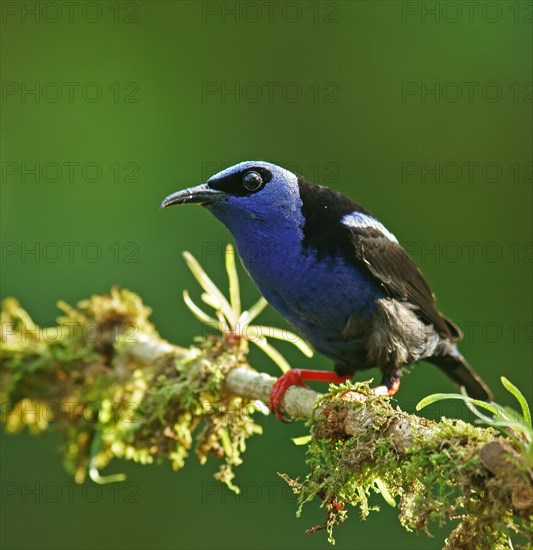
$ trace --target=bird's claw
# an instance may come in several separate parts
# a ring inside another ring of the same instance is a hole
[[[280,420],[285,423],[291,423],[294,421],[293,420],[290,416],[286,415],[280,407],[276,406],[276,407],[272,409],[272,411],[276,417]]]
[[[273,385],[271,391],[269,405],[271,410],[277,418],[285,422],[290,422],[289,417],[282,412],[282,400],[288,388],[293,385],[305,386],[302,379],[302,374],[300,369],[291,369],[285,373],[279,378],[276,381]]]
[[[287,415],[283,415],[281,411],[283,398],[289,387],[293,385],[307,387],[303,380],[326,382],[339,384],[344,382],[352,376],[350,375],[340,376],[334,372],[326,371],[319,371],[303,369],[291,369],[285,373],[273,384],[270,395],[270,408],[277,418],[287,422]]]
[[[276,417],[284,422],[291,422],[290,416],[283,412],[283,408],[282,404],[284,396],[289,387],[294,385],[306,387],[303,380],[310,380],[341,384],[351,377],[352,375],[340,376],[335,373],[330,372],[301,369],[291,369],[282,375],[273,385],[271,390],[269,403],[270,409]],[[399,378],[395,377],[388,377],[383,380],[382,385],[378,386],[372,390],[375,395],[380,396],[391,396],[395,394],[399,387]],[[356,391],[348,391],[343,396],[344,399],[356,400],[362,402],[366,401],[366,396]]]

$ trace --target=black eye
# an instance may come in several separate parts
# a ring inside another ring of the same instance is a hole
[[[248,171],[243,177],[243,184],[245,188],[249,191],[257,191],[263,184],[263,178],[258,172],[254,171]]]

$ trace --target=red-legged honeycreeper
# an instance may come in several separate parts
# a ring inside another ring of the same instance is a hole
[[[307,182],[293,173],[271,163],[260,161],[246,161],[219,172],[203,184],[174,193],[163,200],[161,207],[193,203],[202,205],[227,227],[233,236],[243,265],[265,298],[318,351],[334,361],[334,372],[293,369],[281,376],[273,387],[270,405],[278,417],[283,394],[289,386],[311,380],[339,383],[351,378],[355,372],[378,366],[383,374],[382,384],[375,392],[392,395],[398,390],[400,375],[407,366],[422,359],[437,365],[457,384],[464,387],[471,397],[492,400],[491,392],[458,351],[456,344],[462,337],[460,329],[436,309],[435,298],[420,271],[394,236],[365,208],[334,190]]]

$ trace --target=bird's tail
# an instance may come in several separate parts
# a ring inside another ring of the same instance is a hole
[[[458,350],[455,345],[445,341],[442,341],[435,354],[426,360],[437,366],[459,386],[464,386],[468,395],[473,398],[488,401],[493,401],[493,394],[486,384],[473,369]]]

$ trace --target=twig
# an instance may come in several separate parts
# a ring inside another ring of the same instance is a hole
[[[196,453],[203,462],[210,454],[225,459],[216,477],[234,488],[232,468],[241,463],[246,439],[261,429],[252,419],[256,399],[266,403],[275,377],[252,370],[241,347],[216,338],[189,348],[178,347],[162,339],[148,320],[150,311],[132,292],[115,290],[108,296],[96,296],[79,304],[77,309],[61,304],[65,314],[54,329],[39,329],[15,300],[5,301],[2,313],[2,419],[11,432],[27,426],[35,432],[51,429],[64,433],[66,462],[80,482],[88,471],[97,483],[120,479],[120,473],[107,477],[98,473],[116,456],[148,463],[168,457],[176,469],[181,467],[196,436]],[[390,504],[399,497],[400,520],[408,529],[426,529],[431,521],[441,522],[454,516],[463,519],[450,537],[447,548],[503,547],[512,531],[529,538],[533,533],[533,474],[512,439],[502,437],[493,430],[445,419],[435,422],[393,408],[388,399],[374,396],[366,384],[334,386],[325,396],[307,388],[290,387],[282,405],[291,417],[310,419],[312,439],[307,451],[310,472],[302,483],[285,478],[305,503],[317,496],[326,504],[328,532],[345,518],[348,503],[359,506],[363,516],[367,514],[370,489],[382,494]],[[42,413],[53,402],[61,413],[52,420]],[[89,325],[99,337],[90,339]]]

